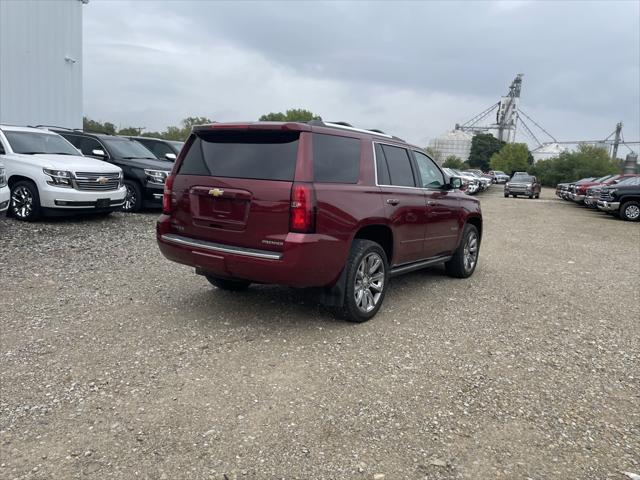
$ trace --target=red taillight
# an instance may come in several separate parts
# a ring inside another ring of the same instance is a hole
[[[313,188],[310,184],[294,183],[291,192],[290,217],[290,232],[309,233],[315,231],[315,193]]]
[[[166,180],[165,183],[163,194],[162,206],[162,210],[164,214],[170,214],[172,209],[172,191],[174,179],[175,178],[173,175],[169,175]]]

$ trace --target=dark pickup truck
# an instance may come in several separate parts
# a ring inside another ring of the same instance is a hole
[[[631,177],[615,185],[603,187],[600,192],[600,198],[597,203],[599,209],[608,213],[612,213],[617,215],[622,219],[636,222],[640,220],[640,177]]]

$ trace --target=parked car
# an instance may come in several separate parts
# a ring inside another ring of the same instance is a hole
[[[0,213],[4,212],[8,209],[10,198],[10,192],[7,181],[6,172],[3,164],[0,162]]]
[[[51,128],[69,141],[85,155],[106,161],[122,168],[124,175],[124,184],[126,188],[126,197],[122,210],[129,212],[136,212],[144,208],[161,208],[164,183],[173,165],[165,160],[158,160],[151,151],[138,142],[128,138],[106,134],[86,132],[74,130],[64,130]]]
[[[253,282],[320,288],[324,302],[337,308],[348,320],[360,322],[372,318],[382,305],[390,277],[444,262],[448,275],[460,278],[470,277],[476,267],[482,233],[482,216],[479,201],[460,192],[461,181],[458,177],[447,178],[435,162],[420,149],[390,135],[316,120],[306,123],[259,122],[229,124],[219,123],[194,128],[166,183],[162,215],[157,224],[157,238],[161,252],[169,259],[193,267],[218,288],[241,291]]]
[[[631,178],[637,176],[637,174],[617,174],[619,175],[614,175],[602,182],[593,183],[586,188],[585,196],[583,201],[586,206],[592,208],[596,209],[598,200],[600,195],[600,191],[603,186],[614,185],[619,183],[627,178]]]
[[[463,185],[462,190],[469,195],[473,195],[481,190],[481,185],[479,180],[474,176],[460,171],[455,169],[447,169],[453,174],[451,175],[456,176],[462,179]]]
[[[527,196],[531,199],[534,198],[539,198],[541,190],[541,185],[537,178],[534,176],[526,174],[516,174],[511,180],[505,184],[504,191],[504,196],[506,199],[510,195],[515,198],[519,195]]]
[[[600,210],[618,215],[622,219],[630,221],[640,221],[640,176],[635,176],[622,181],[616,185],[604,186],[600,192],[600,198],[597,203],[597,206]]]
[[[567,185],[565,189],[564,187],[561,192],[561,197],[565,200],[572,200],[571,196],[576,193],[575,192],[576,185],[580,185],[584,183],[590,182],[596,179],[596,177],[587,177],[574,182],[572,182]]]
[[[583,203],[586,196],[586,192],[589,187],[594,185],[603,183],[612,178],[616,175],[606,175],[601,177],[586,181],[581,182],[570,187],[569,192],[569,198],[573,201],[579,203]]]
[[[489,175],[493,176],[494,182],[499,184],[508,182],[510,178],[508,175],[501,171],[489,171]]]
[[[95,213],[108,214],[121,208],[125,200],[126,190],[123,184],[122,170],[118,167],[102,161],[84,157],[67,141],[55,133],[36,128],[0,125],[0,161],[5,165],[5,173],[11,193],[9,214],[19,220],[32,221],[43,215],[62,215],[78,213]]]
[[[139,136],[130,136],[129,139],[137,141],[143,145],[152,152],[157,159],[174,162],[185,142],[173,141],[163,139]]]
[[[464,173],[470,175],[474,177],[478,180],[480,188],[480,191],[483,191],[489,188],[492,184],[493,183],[491,179],[480,172],[479,174],[478,171],[473,171],[467,170],[462,173]]]

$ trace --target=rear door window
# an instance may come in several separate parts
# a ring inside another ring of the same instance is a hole
[[[377,181],[378,185],[391,185],[390,175],[385,156],[383,151],[381,145],[376,143],[375,146],[376,168],[377,176]]]
[[[213,131],[211,132],[199,132],[191,145],[179,170],[179,174],[186,175],[193,175],[285,181],[292,181],[294,177],[299,138],[299,132],[263,131]]]
[[[357,183],[359,177],[360,163],[360,140],[353,138],[321,134],[313,134],[313,149],[314,181],[324,183],[348,183],[352,184]]]
[[[415,187],[415,181],[411,164],[411,161],[407,150],[403,148],[387,145],[382,145],[381,147],[385,157],[390,177],[390,185],[401,186]]]

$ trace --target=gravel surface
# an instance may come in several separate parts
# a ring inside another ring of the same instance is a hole
[[[189,268],[164,260],[153,238],[156,214],[115,214],[108,218],[55,219],[29,225],[0,218],[0,478],[189,479],[277,478],[322,479],[627,479],[623,472],[640,473],[640,226],[558,200],[546,189],[539,200],[502,198],[500,186],[480,195],[486,219],[478,269],[470,280],[448,279],[439,267],[394,279],[381,312],[369,323],[354,325],[334,319],[305,292],[273,286],[255,286],[243,294],[216,290]]]

